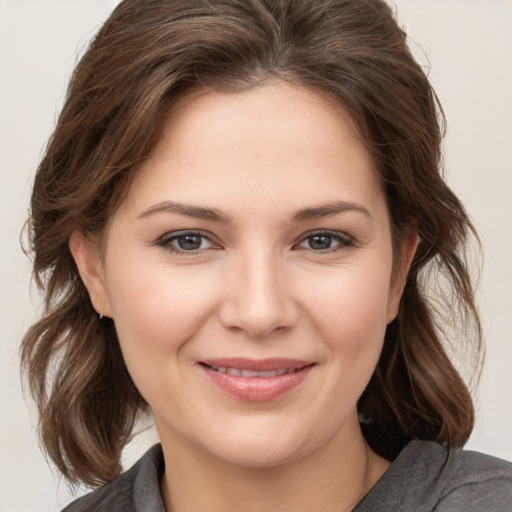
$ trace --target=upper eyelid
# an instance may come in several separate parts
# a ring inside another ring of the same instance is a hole
[[[301,235],[298,240],[302,241],[310,237],[317,235],[327,235],[346,240],[354,241],[354,237],[345,232],[333,230],[321,229],[315,229],[317,230],[312,230]]]
[[[194,230],[187,229],[183,230],[172,231],[168,232],[158,238],[159,241],[171,240],[177,238],[181,236],[194,235],[198,235],[203,237],[209,240],[214,243],[216,243],[216,237],[211,233],[201,230]]]

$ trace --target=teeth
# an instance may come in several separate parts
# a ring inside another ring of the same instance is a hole
[[[279,369],[271,371],[259,371],[243,370],[235,368],[221,367],[211,366],[212,369],[221,373],[226,374],[248,378],[259,377],[270,377],[281,376],[287,374],[294,373],[296,369]]]
[[[265,371],[259,372],[259,376],[262,377],[273,377],[279,375],[279,373],[278,372],[282,370],[276,370],[274,371]],[[285,371],[284,369],[283,372]],[[283,374],[282,372],[281,375]]]
[[[242,370],[241,372],[241,376],[244,377],[256,377],[258,376],[258,372],[256,371]]]

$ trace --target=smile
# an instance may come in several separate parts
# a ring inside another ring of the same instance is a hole
[[[263,378],[274,377],[292,373],[294,373],[298,370],[285,368],[269,371],[260,371],[246,370],[235,368],[223,367],[219,367],[211,366],[212,369],[221,373],[226,374],[240,376],[246,378],[262,377]]]
[[[287,394],[299,386],[306,378],[315,364],[311,362],[277,358],[264,360],[230,359],[201,361],[199,365],[204,373],[215,386],[226,394],[237,399],[250,402],[261,402],[274,400]]]

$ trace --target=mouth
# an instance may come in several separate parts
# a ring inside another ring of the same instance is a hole
[[[229,359],[200,361],[199,365],[204,373],[215,386],[225,393],[237,399],[252,402],[261,402],[273,400],[289,393],[301,384],[315,365],[313,362],[279,358],[260,360],[254,360],[235,358]]]
[[[266,378],[280,376],[288,374],[295,373],[298,369],[283,368],[275,370],[269,371],[259,371],[239,369],[240,368],[224,367],[211,366],[204,364],[209,368],[220,373],[238,376],[246,378],[252,378],[257,377]]]

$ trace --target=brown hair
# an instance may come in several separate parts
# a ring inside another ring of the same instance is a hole
[[[391,459],[410,438],[432,439],[451,447],[465,443],[472,429],[474,412],[470,393],[443,348],[439,310],[452,312],[463,325],[473,321],[475,354],[478,363],[481,350],[480,326],[464,252],[473,229],[461,203],[444,182],[440,169],[444,118],[434,91],[420,66],[411,57],[404,32],[383,0],[125,0],[118,6],[96,36],[74,72],[60,118],[36,174],[27,231],[34,257],[34,278],[46,296],[43,317],[29,329],[22,343],[22,365],[39,408],[41,440],[52,461],[69,481],[98,485],[111,480],[120,473],[120,454],[130,435],[139,413],[147,409],[124,365],[113,322],[97,318],[67,245],[75,229],[90,237],[99,237],[110,216],[122,200],[135,168],[148,156],[157,141],[162,123],[176,97],[196,87],[235,92],[275,79],[317,89],[335,98],[351,114],[385,184],[396,246],[407,229],[414,228],[421,238],[407,281],[398,316],[387,328],[383,352],[376,370],[358,405],[364,432],[374,451]],[[444,292],[433,296],[431,282],[438,282],[442,275]],[[448,305],[439,301],[451,289]]]

